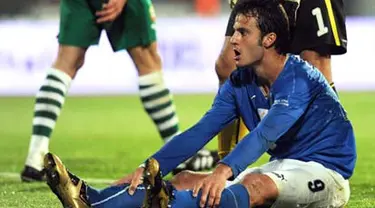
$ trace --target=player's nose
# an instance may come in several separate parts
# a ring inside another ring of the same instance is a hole
[[[238,37],[237,32],[233,32],[235,33],[231,36],[230,41],[230,42],[232,45],[236,45],[238,41]]]

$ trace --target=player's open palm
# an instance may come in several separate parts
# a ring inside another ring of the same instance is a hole
[[[119,185],[127,183],[130,184],[129,190],[129,194],[132,196],[139,184],[140,185],[143,181],[143,175],[144,169],[143,167],[139,167],[132,173],[124,177],[113,183],[113,185]]]
[[[195,184],[193,191],[193,197],[197,197],[200,190],[202,192],[200,200],[200,207],[218,207],[221,199],[221,194],[225,187],[227,179],[225,175],[217,173],[214,172],[205,178]]]
[[[96,12],[97,18],[98,16],[97,23],[111,22],[113,21],[119,16],[123,9],[127,1],[128,0],[108,0],[110,1],[106,4],[103,4],[102,10]]]

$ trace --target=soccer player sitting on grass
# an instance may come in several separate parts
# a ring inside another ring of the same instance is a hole
[[[291,208],[296,207],[344,207],[350,197],[349,178],[352,176],[356,160],[355,140],[352,126],[334,91],[321,73],[313,66],[293,55],[285,53],[289,43],[288,19],[282,5],[276,0],[252,0],[239,3],[235,8],[237,14],[234,26],[235,31],[231,39],[235,55],[236,66],[242,68],[233,72],[230,77],[220,89],[211,108],[197,124],[174,138],[132,173],[117,181],[114,185],[102,190],[96,190],[77,177],[69,173],[57,156],[48,153],[45,158],[45,165],[49,186],[66,207],[168,207],[224,207],[228,208],[271,207]],[[217,133],[238,116],[242,117],[247,127],[253,130],[220,162],[212,173],[182,172],[169,181],[163,181],[162,177],[170,172],[179,164],[193,155],[214,137]],[[272,156],[269,162],[257,168],[247,168],[252,164],[266,151]]]

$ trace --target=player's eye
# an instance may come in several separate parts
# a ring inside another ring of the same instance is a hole
[[[237,31],[242,35],[240,36],[244,36],[248,34],[248,31],[242,28],[239,28]]]

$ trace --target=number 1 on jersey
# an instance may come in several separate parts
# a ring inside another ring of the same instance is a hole
[[[318,7],[317,7],[312,10],[312,13],[316,18],[318,26],[317,36],[319,37],[327,33],[328,33],[328,26],[327,28],[324,24],[322,13],[320,8]]]

